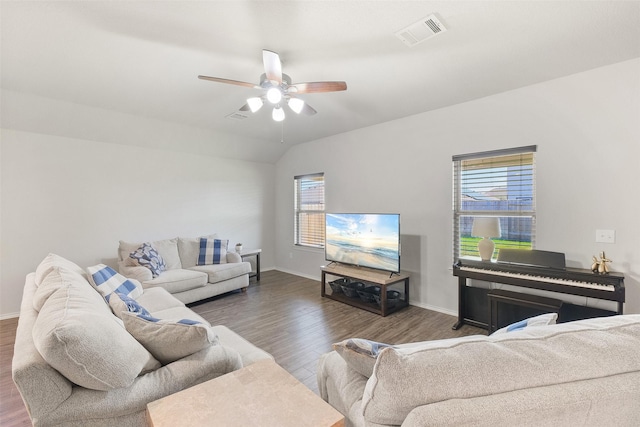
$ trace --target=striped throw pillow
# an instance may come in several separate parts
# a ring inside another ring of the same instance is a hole
[[[204,238],[200,238],[200,247],[197,265],[209,265],[226,263],[226,259],[228,244],[228,240],[212,239],[202,237]]]
[[[529,318],[512,324],[497,330],[490,335],[500,334],[513,331],[522,330],[529,327],[536,326],[541,326],[552,325],[556,324],[557,318],[558,317],[557,313],[548,313]]]
[[[109,266],[102,264],[87,268],[90,282],[106,300],[108,303],[111,293],[117,292],[135,299],[142,295],[143,289],[140,283],[134,279],[129,279],[121,275]]]

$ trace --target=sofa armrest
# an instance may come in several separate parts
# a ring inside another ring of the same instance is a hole
[[[238,263],[242,262],[242,258],[241,258],[240,254],[239,254],[235,252],[227,252],[227,254],[226,259],[227,263]]]
[[[154,371],[138,377],[130,387],[104,391],[100,391],[76,387],[70,397],[49,414],[42,421],[48,425],[71,424],[90,419],[96,421],[128,416],[145,411],[148,403],[198,384],[236,370],[242,367],[240,356],[234,349],[220,345],[213,345],[191,355],[166,365]]]
[[[153,278],[151,270],[145,267],[141,266],[131,266],[125,265],[125,261],[118,261],[118,267],[119,273],[128,278],[132,278],[142,283],[152,280]]]

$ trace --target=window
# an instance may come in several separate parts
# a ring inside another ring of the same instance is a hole
[[[319,248],[324,248],[325,226],[325,209],[324,176],[323,172],[315,174],[298,176],[294,177],[294,244],[304,246]]]
[[[500,235],[492,239],[495,244],[494,257],[500,248],[514,248],[533,249],[535,241],[535,159],[536,145],[518,148],[463,155],[453,156],[454,262],[463,257],[479,257],[478,243],[481,238],[491,236],[472,236],[474,219],[480,217],[491,217],[499,219]]]

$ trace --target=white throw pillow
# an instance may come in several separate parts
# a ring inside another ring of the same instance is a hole
[[[209,326],[193,320],[183,319],[177,321],[163,320],[135,313],[121,312],[122,319],[128,332],[139,342],[158,360],[164,365],[192,354],[218,342],[217,336]]]
[[[502,328],[495,331],[492,335],[497,335],[518,330],[521,330],[529,327],[538,326],[555,325],[558,316],[557,313],[547,313],[541,315],[529,318],[512,324]]]
[[[143,291],[142,285],[136,279],[128,279],[118,273],[110,267],[103,264],[99,264],[86,269],[89,274],[89,281],[108,302],[111,293],[116,291],[135,299],[142,295]]]

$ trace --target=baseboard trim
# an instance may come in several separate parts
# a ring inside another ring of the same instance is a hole
[[[17,313],[12,313],[1,315],[0,316],[0,320],[6,320],[15,318],[19,317],[19,312]]]

